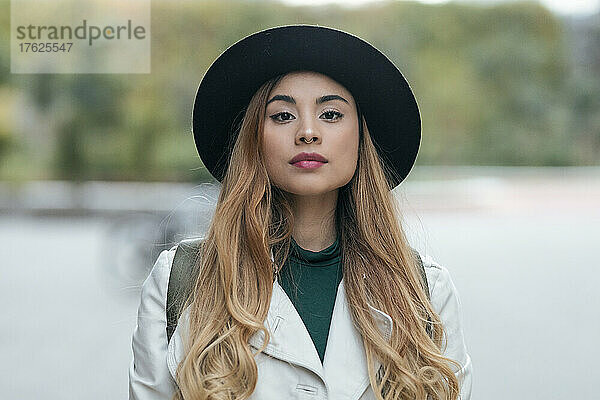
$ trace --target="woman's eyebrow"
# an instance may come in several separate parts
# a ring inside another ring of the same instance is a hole
[[[342,97],[338,95],[325,95],[316,99],[315,104],[319,104],[323,103],[327,101],[336,100],[340,100],[345,102],[349,104],[347,100]],[[289,103],[296,104],[296,103],[295,99],[291,96],[287,95],[274,95],[267,103],[267,105],[272,102],[277,100],[281,100]]]
[[[343,101],[349,104],[347,100],[342,97],[338,95],[326,95],[316,99],[316,104],[320,104],[327,101],[336,100],[336,99],[339,100]]]

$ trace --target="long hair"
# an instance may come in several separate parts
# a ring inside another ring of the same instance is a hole
[[[264,344],[257,354],[265,349],[271,335],[263,324],[268,312],[275,275],[285,263],[289,252],[294,220],[289,195],[270,183],[263,160],[262,147],[262,132],[268,95],[283,76],[281,75],[263,83],[249,103],[234,143],[213,219],[196,259],[198,274],[192,293],[185,303],[189,319],[183,336],[185,355],[176,372],[177,389],[173,400],[246,400],[253,392],[259,377],[254,355],[248,343],[249,338],[260,330],[264,333]],[[362,126],[359,143],[358,166],[350,182],[339,189],[335,220],[340,240],[346,295],[353,319],[363,338],[371,386],[378,400],[404,399],[456,400],[459,393],[459,384],[450,364],[460,369],[460,363],[442,356],[445,332],[439,317],[433,309],[421,284],[417,263],[402,228],[398,204],[390,189],[386,175],[395,173],[385,169],[371,140],[365,119],[361,116],[359,122]],[[395,324],[389,342],[381,333],[369,310],[369,304],[388,313]],[[373,359],[381,361],[381,369],[374,372]],[[433,327],[431,338],[426,329],[429,318]]]

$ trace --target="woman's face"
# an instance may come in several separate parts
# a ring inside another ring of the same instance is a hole
[[[263,134],[263,152],[267,171],[272,183],[283,190],[299,195],[317,195],[333,191],[349,182],[355,172],[358,156],[359,131],[355,101],[349,91],[328,76],[313,71],[295,71],[284,76],[268,96]],[[303,152],[308,153],[316,153],[324,158],[327,162],[307,161],[292,163],[294,158]]]

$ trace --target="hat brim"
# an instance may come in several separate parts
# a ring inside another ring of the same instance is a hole
[[[218,181],[222,181],[228,166],[230,147],[237,135],[236,126],[255,92],[266,81],[280,74],[298,70],[311,70],[327,75],[349,90],[360,107],[380,157],[398,176],[387,176],[390,188],[396,187],[409,173],[415,163],[421,140],[421,121],[417,102],[409,85],[401,72],[383,53],[367,42],[347,32],[317,25],[298,24],[280,26],[253,33],[230,46],[214,61],[205,74],[197,90],[193,110],[192,129],[197,150],[205,166]]]

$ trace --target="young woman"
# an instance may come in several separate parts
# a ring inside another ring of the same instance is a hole
[[[394,64],[370,44],[350,34],[330,28],[310,25],[288,25],[257,32],[230,46],[209,68],[197,91],[193,114],[193,129],[196,145],[205,166],[222,185],[214,217],[196,259],[197,277],[171,340],[167,341],[165,307],[170,271],[177,246],[161,253],[143,285],[136,329],[133,335],[134,358],[130,368],[130,399],[336,399],[471,399],[472,364],[463,339],[459,296],[447,269],[424,256],[425,283],[419,271],[419,256],[411,249],[402,228],[398,206],[391,191],[408,175],[415,161],[421,138],[419,110],[409,85]]]

